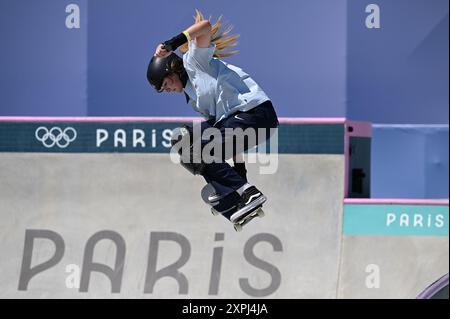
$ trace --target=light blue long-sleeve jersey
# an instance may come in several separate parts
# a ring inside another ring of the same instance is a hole
[[[247,111],[270,99],[256,82],[246,73],[240,68],[213,57],[216,45],[212,42],[208,48],[201,48],[196,46],[194,41],[189,41],[189,49],[183,56],[183,64],[187,72],[189,78],[184,89],[186,93],[189,97],[194,110],[200,113],[207,119],[215,119],[217,122],[238,111]]]

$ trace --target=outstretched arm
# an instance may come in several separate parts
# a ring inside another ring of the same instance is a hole
[[[162,57],[166,57],[174,50],[189,40],[189,38],[195,41],[196,46],[202,48],[208,48],[211,42],[211,37],[212,29],[211,24],[209,20],[202,20],[192,25],[184,31],[178,35],[167,41],[162,44],[158,45],[155,52],[155,56]]]
[[[196,23],[194,24],[187,29],[185,30],[189,35],[195,42],[197,47],[204,48],[210,47],[209,46],[211,42],[211,31],[212,29],[211,24],[209,20],[203,20]]]

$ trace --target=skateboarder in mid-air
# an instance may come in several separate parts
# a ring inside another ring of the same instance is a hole
[[[273,131],[278,125],[277,115],[269,98],[256,82],[240,68],[224,62],[221,58],[233,55],[237,52],[224,52],[224,50],[236,45],[237,35],[228,35],[232,28],[221,31],[221,18],[213,26],[197,9],[194,24],[176,36],[158,45],[148,66],[147,79],[158,92],[184,92],[187,100],[206,120],[200,124],[200,131],[204,132],[207,128],[215,128],[219,130],[222,137],[220,144],[231,140],[226,138],[226,129],[253,129],[257,135],[256,141],[260,143],[268,139]],[[247,181],[245,163],[235,159],[241,157],[236,150],[247,150],[257,145],[246,138],[242,147],[232,147],[233,167],[225,161],[228,152],[222,152],[221,159],[211,163],[199,162],[182,163],[191,173],[202,175],[214,191],[207,195],[208,202],[213,206],[213,211],[221,214],[235,224],[235,228],[239,231],[239,223],[244,224],[253,218],[266,200],[262,192]],[[177,133],[178,137],[172,141],[174,145],[185,135],[192,135],[192,127],[186,127]],[[199,139],[202,148],[212,140]],[[178,48],[183,54],[182,58],[173,52]],[[191,136],[188,143],[195,143]]]

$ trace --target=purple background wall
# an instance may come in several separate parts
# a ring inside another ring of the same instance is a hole
[[[361,0],[349,0],[348,5],[348,59],[347,70],[348,93],[347,116],[353,119],[369,120],[374,123],[439,124],[448,124],[449,106],[449,46],[448,37],[449,23],[448,14],[449,0],[378,0],[373,2]],[[365,25],[366,16],[365,9],[368,3],[376,3],[380,8],[380,29],[368,29]]]
[[[157,44],[178,33],[192,23],[195,8],[201,8],[205,15],[212,15],[215,19],[222,13],[225,20],[233,24],[235,32],[241,35],[238,47],[241,53],[228,59],[230,63],[240,66],[257,81],[271,98],[282,116],[318,117],[323,116],[345,116],[345,89],[346,11],[345,2],[328,0],[310,1],[286,0],[280,5],[274,2],[253,0],[243,1],[230,1],[225,4],[213,1],[189,1],[181,0],[161,3],[155,6],[153,1],[139,0],[125,6],[123,1],[113,0],[99,0],[89,2],[89,31],[88,52],[89,70],[88,77],[89,115],[194,115],[181,94],[166,96],[156,94],[146,83],[145,74],[148,61]]]
[[[222,3],[207,1],[190,1],[180,0],[159,3],[157,7],[154,1],[142,0],[127,1],[119,0],[73,1],[47,0],[36,2],[20,0],[0,0],[1,42],[9,50],[2,50],[0,66],[9,76],[0,82],[0,91],[5,93],[0,108],[0,115],[72,115],[145,116],[194,115],[193,111],[184,102],[184,96],[161,96],[152,91],[146,82],[145,73],[147,64],[157,44],[190,25],[196,7],[215,18],[222,14],[226,20],[233,24],[235,32],[241,35],[239,46],[240,54],[229,59],[230,63],[236,64],[252,75],[274,101],[281,116],[321,117],[345,117],[345,100],[346,8],[345,1],[323,0],[308,1],[286,0],[280,5],[271,2],[254,0]],[[65,24],[65,6],[71,3],[79,4],[83,23],[80,29],[66,29]]]
[[[166,39],[191,24],[195,8],[199,8],[207,15],[217,17],[222,14],[241,36],[238,47],[241,53],[227,60],[251,74],[273,100],[281,116],[316,117],[346,117],[380,123],[435,124],[448,124],[448,0],[378,0],[381,16],[381,29],[368,29],[365,24],[366,6],[373,2],[364,0],[287,0],[275,2],[253,0],[222,3],[203,0],[176,0],[155,5],[155,1],[141,0],[128,1],[122,0],[71,1],[61,0],[0,0],[0,66],[3,75],[0,79],[1,104],[0,115],[78,115],[139,116],[194,115],[193,111],[183,101],[182,95],[162,96],[154,93],[146,83],[145,69],[157,43]],[[81,12],[81,29],[67,29],[65,25],[66,6],[71,3],[79,5]]]
[[[87,4],[86,0],[76,1],[79,5],[81,12],[81,29],[67,29],[65,23],[67,14],[65,10],[70,1],[46,0],[33,1],[15,0],[0,0],[0,68],[1,72],[0,81],[0,115],[53,115],[57,116],[70,115],[84,115],[88,113],[87,96]]]
[[[373,126],[372,151],[372,181],[371,185],[373,198],[390,198],[395,197],[400,198],[441,199],[449,197],[449,154],[448,150],[449,140],[449,134],[448,125],[393,125],[379,124]]]

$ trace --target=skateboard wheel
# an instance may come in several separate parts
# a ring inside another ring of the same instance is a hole
[[[261,209],[259,209],[257,213],[257,216],[261,218],[265,216],[265,212]]]
[[[241,224],[234,224],[234,228],[236,232],[241,232],[243,228]]]

